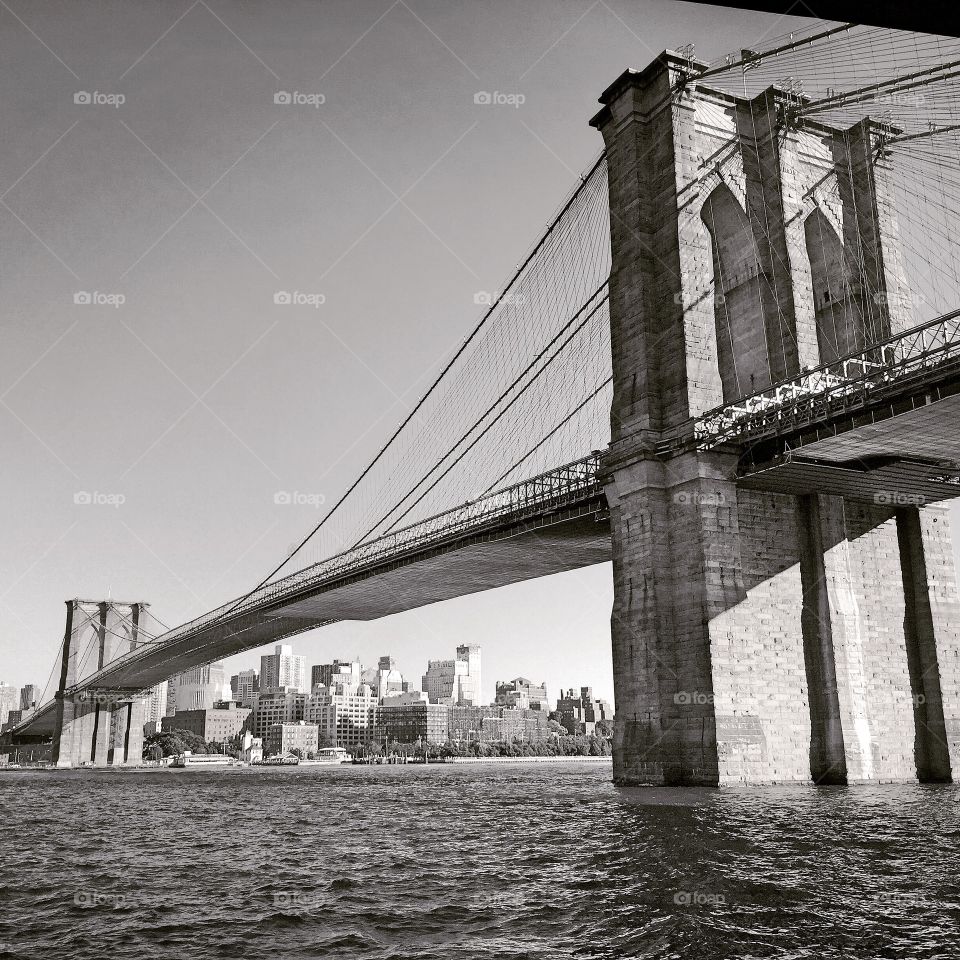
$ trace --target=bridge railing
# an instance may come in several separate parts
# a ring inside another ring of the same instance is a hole
[[[424,549],[462,533],[468,533],[504,518],[517,518],[574,503],[603,490],[598,477],[600,455],[595,453],[545,473],[467,502],[452,509],[389,533],[267,584],[243,598],[225,604],[158,637],[154,643],[171,642],[227,616],[232,617],[262,606],[282,596],[296,593],[312,584],[354,572],[377,562],[400,557],[414,550]]]
[[[960,309],[832,362],[810,370],[732,403],[713,409],[695,423],[695,439],[700,449],[710,449],[725,443],[742,443],[767,434],[792,430],[826,418],[840,409],[868,402],[886,387],[925,370],[931,369],[960,356]]]

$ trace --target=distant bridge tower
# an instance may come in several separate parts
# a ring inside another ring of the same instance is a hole
[[[947,511],[942,506],[906,507],[814,494],[795,495],[737,488],[738,451],[703,452],[689,443],[693,417],[912,325],[885,163],[875,148],[878,125],[866,119],[846,129],[788,121],[797,95],[774,87],[747,101],[696,83],[705,65],[667,51],[642,71],[627,71],[603,94],[593,125],[602,133],[607,150],[612,248],[610,295],[614,384],[611,445],[603,467],[612,525],[615,598],[612,623],[616,708],[614,775],[618,783],[705,784],[815,781],[944,780],[960,775],[960,616]]]
[[[147,639],[144,633],[149,604],[74,599],[66,601],[67,613],[56,708],[52,758],[56,766],[69,767],[90,764],[97,766],[137,765],[141,762],[143,745],[144,701],[136,696],[139,691],[87,688],[77,694],[71,690],[78,682],[95,674],[112,660],[135,649]]]

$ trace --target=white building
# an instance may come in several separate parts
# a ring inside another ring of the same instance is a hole
[[[20,692],[19,688],[0,681],[0,725],[6,723],[11,710],[16,711],[20,710]]]
[[[304,693],[308,691],[306,657],[293,654],[291,645],[285,644],[276,644],[274,654],[261,656],[260,690],[264,692],[284,688]]]
[[[212,709],[215,703],[231,699],[230,687],[226,680],[224,665],[221,661],[203,666],[196,667],[170,678],[165,714],[169,716],[178,711]]]
[[[382,701],[386,697],[401,693],[410,688],[396,666],[396,662],[391,656],[383,656],[379,658],[377,668],[370,668],[363,672],[363,682],[371,687],[378,701]]]
[[[374,740],[378,700],[377,696],[368,684],[335,683],[330,688],[318,683],[306,704],[304,718],[307,723],[316,724],[319,729],[319,741],[321,746],[332,746],[350,749]]]
[[[169,681],[164,681],[151,688],[144,700],[144,724],[151,723],[157,724],[156,731],[160,729],[159,724],[163,717],[167,715],[167,706]]]
[[[431,703],[445,703],[458,706],[479,706],[481,702],[481,647],[474,645],[461,645],[457,647],[455,660],[428,660],[428,669],[422,678],[422,686]]]

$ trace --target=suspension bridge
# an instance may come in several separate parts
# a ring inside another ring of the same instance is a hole
[[[960,773],[960,611],[945,501],[960,495],[960,278],[956,204],[960,190],[959,41],[841,24],[822,24],[707,64],[689,46],[622,75],[604,94],[594,124],[605,148],[418,402],[358,477],[299,545],[246,594],[176,628],[163,630],[142,605],[69,600],[67,629],[41,705],[10,732],[15,740],[51,739],[60,764],[140,761],[139,699],[150,687],[183,670],[340,620],[367,620],[478,591],[612,559],[615,597],[612,625],[616,702],[615,777],[620,783],[839,782],[948,779]]]

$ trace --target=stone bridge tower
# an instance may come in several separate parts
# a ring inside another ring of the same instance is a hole
[[[56,715],[53,739],[52,760],[58,767],[122,765],[139,765],[142,759],[144,712],[144,700],[136,695],[139,691],[89,688],[77,694],[70,690],[75,684],[95,674],[111,661],[137,648],[145,639],[149,604],[74,599],[66,601],[67,613],[59,684],[56,696]]]
[[[844,130],[816,122],[789,123],[796,95],[774,87],[745,100],[696,82],[706,66],[668,51],[642,71],[627,71],[605,91],[593,125],[602,133],[607,152],[612,250],[610,293],[613,363],[612,443],[603,466],[613,533],[615,597],[612,624],[616,701],[615,778],[619,783],[692,784],[946,780],[960,773],[960,616],[946,508],[916,509],[826,495],[770,493],[737,487],[738,451],[702,452],[688,442],[696,416],[903,330],[912,324],[885,162],[876,151],[877,125],[866,119]]]

